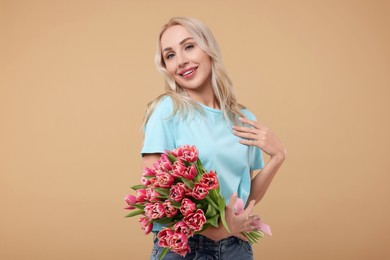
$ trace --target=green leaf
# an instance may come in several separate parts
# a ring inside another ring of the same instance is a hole
[[[218,186],[216,190],[215,188],[215,190],[217,194],[221,194],[220,189],[219,180],[218,182]]]
[[[157,219],[152,222],[156,222],[162,224],[167,224],[172,222],[172,219],[167,217],[159,219]]]
[[[213,201],[212,200],[208,195],[203,199],[206,201],[206,202],[216,210],[219,211],[219,205],[218,205]]]
[[[168,158],[172,164],[177,160],[175,156],[174,156],[170,153],[166,153],[166,154]]]
[[[197,166],[202,172],[202,173],[206,172],[206,171],[202,164],[200,159],[198,158],[197,162]]]
[[[218,214],[213,217],[208,219],[208,220],[205,222],[210,224],[215,227],[216,227],[220,226],[218,224],[219,215]]]
[[[155,198],[166,199],[168,197],[166,196],[155,196]]]
[[[194,164],[197,170],[197,174],[194,179],[195,182],[199,182],[202,178],[203,173],[205,173],[196,165],[198,164]]]
[[[141,184],[139,185],[135,185],[130,187],[131,189],[136,190],[141,189],[145,189],[146,187],[146,186]]]
[[[144,210],[135,210],[124,217],[128,218],[126,217],[131,217],[141,214],[145,213]]]
[[[230,233],[231,233],[231,232],[226,222],[225,215],[225,201],[223,198],[219,200],[219,209],[220,213],[221,221],[226,230]]]
[[[214,217],[217,213],[217,211],[213,208],[215,207],[213,207],[209,204],[208,203],[208,207],[206,212],[205,215],[207,219],[210,218]]]
[[[185,182],[185,185],[191,189],[195,188],[194,187],[194,183],[191,181],[183,177],[180,177],[180,179],[181,179],[184,184]]]
[[[217,194],[216,190],[209,190],[209,194],[210,198],[214,201],[219,201],[219,197],[218,195],[220,194]]]
[[[217,176],[218,182],[218,186],[216,190],[215,190],[217,194],[219,194],[221,197],[220,193],[221,195],[220,190],[220,184],[219,177],[216,171],[215,173]]]
[[[163,196],[167,197],[169,194],[169,189],[167,188],[154,188],[154,190],[161,194]]]
[[[184,166],[188,168],[189,167],[193,164],[190,162],[184,161]]]
[[[158,260],[162,260],[164,256],[168,253],[169,249],[168,247],[164,247],[161,253],[158,258]]]
[[[179,209],[180,209],[181,205],[180,203],[176,202],[175,202],[171,200],[171,204],[174,208]]]
[[[138,209],[144,210],[143,209],[146,207],[144,205],[138,204],[133,204],[132,206]]]

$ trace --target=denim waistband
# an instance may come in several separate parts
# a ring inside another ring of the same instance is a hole
[[[253,260],[253,251],[251,245],[247,242],[240,239],[234,236],[231,236],[221,240],[217,241],[212,240],[202,235],[197,234],[189,238],[188,243],[190,250],[187,259],[193,259],[194,257],[198,257],[195,259],[234,259],[249,260]],[[154,243],[154,256],[156,257],[159,251],[161,251],[161,247],[158,246],[156,232],[154,232],[155,236]],[[176,255],[172,252],[169,252],[170,256],[166,259],[177,259],[181,258]],[[153,259],[158,259],[156,258],[150,258]]]
[[[236,244],[241,241],[240,239],[234,236],[231,236],[221,240],[217,241],[215,241],[206,237],[202,235],[196,235],[192,237],[194,238],[192,239],[198,240],[200,244],[202,244],[210,246],[228,246],[234,244]]]
[[[217,241],[215,241],[204,236],[199,234],[197,234],[193,236],[188,239],[193,241],[191,242],[194,242],[205,245],[206,246],[228,246],[234,244],[236,244],[242,240],[234,236],[231,236],[221,240]],[[153,236],[153,241],[156,242],[157,240],[157,236],[158,232],[153,231],[154,237]]]

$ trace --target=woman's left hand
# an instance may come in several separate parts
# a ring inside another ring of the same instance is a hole
[[[285,146],[281,143],[275,134],[268,128],[260,123],[256,121],[250,120],[246,118],[240,118],[239,120],[243,123],[253,127],[239,126],[233,126],[233,134],[241,138],[239,141],[242,144],[252,146],[256,146],[267,154],[272,157],[276,157],[284,159],[286,155],[286,150]]]

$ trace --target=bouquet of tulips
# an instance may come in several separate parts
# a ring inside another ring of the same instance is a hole
[[[225,220],[225,199],[221,196],[217,173],[211,170],[207,172],[198,157],[198,151],[195,146],[185,145],[170,151],[166,151],[152,167],[146,167],[143,172],[140,185],[130,187],[136,191],[136,195],[126,195],[125,200],[128,205],[127,210],[133,210],[126,217],[141,215],[139,222],[146,235],[150,233],[154,223],[164,224],[164,228],[157,234],[159,246],[164,247],[159,259],[162,259],[169,250],[183,256],[189,252],[188,238],[212,226],[218,227],[220,221],[229,232],[228,226]],[[250,243],[257,242],[263,235],[262,231],[243,232]],[[237,205],[236,214],[243,210],[243,201],[239,200],[242,205]]]

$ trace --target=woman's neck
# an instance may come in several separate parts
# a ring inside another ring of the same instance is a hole
[[[187,91],[191,99],[202,104],[215,109],[220,109],[219,103],[218,102],[212,89],[209,90],[211,91],[194,92],[196,91]]]
[[[218,102],[210,82],[207,86],[193,90],[187,89],[187,92],[191,99],[209,107],[216,109],[220,109],[220,107],[219,102]]]

